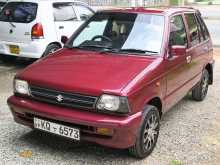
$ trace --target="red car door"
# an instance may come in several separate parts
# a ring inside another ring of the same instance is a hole
[[[172,52],[169,52],[169,56],[166,61],[166,68],[167,72],[166,76],[167,82],[167,86],[165,102],[166,102],[166,107],[165,109],[167,110],[178,102],[188,91],[189,87],[185,86],[189,80],[188,73],[189,75],[188,71],[187,54],[183,52],[181,53],[172,54]],[[172,47],[184,47],[187,49],[188,46],[187,35],[182,13],[178,15],[175,15],[171,17],[170,22],[170,28],[169,45],[169,49],[171,50]]]
[[[205,55],[207,55],[209,48],[207,43],[208,42],[203,39],[203,33],[201,33],[201,28],[196,16],[195,13],[186,13],[185,16],[186,23],[189,36],[189,47],[190,47],[187,52],[188,65],[189,73],[188,75],[190,79],[190,83],[192,87],[200,80],[202,73],[203,68],[206,61]]]

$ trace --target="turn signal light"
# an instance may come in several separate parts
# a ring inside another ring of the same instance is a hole
[[[113,134],[113,129],[107,128],[97,128],[96,131],[96,133],[101,135],[112,136]]]

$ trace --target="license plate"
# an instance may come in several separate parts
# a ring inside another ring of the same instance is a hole
[[[34,128],[48,132],[59,135],[61,136],[70,138],[76,140],[80,140],[80,130],[75,128],[73,128],[63,125],[48,121],[37,118],[34,118]]]
[[[9,45],[9,47],[10,53],[15,54],[20,54],[20,50],[19,46],[15,45]]]

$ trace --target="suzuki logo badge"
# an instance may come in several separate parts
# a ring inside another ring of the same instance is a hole
[[[57,97],[56,95],[56,99],[58,102],[62,102],[64,98],[63,97],[62,95],[58,95]]]

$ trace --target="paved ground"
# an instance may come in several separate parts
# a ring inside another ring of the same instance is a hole
[[[203,102],[197,102],[190,100],[189,95],[179,103],[168,113],[163,117],[162,122],[161,131],[157,146],[152,155],[143,160],[137,160],[127,156],[127,152],[123,150],[116,150],[85,143],[83,144],[75,144],[65,139],[51,135],[34,131],[26,127],[16,124],[13,119],[6,104],[7,97],[12,94],[12,82],[14,74],[29,64],[28,62],[23,65],[23,61],[7,64],[0,62],[0,147],[0,164],[19,165],[40,164],[45,165],[54,164],[52,165],[69,164],[75,165],[88,164],[110,164],[117,165],[121,164],[136,165],[176,165],[181,164],[200,165],[220,165],[220,95],[220,50],[216,51],[219,56],[216,56],[215,79],[215,84],[211,86],[206,100]]]

